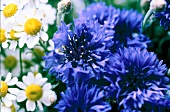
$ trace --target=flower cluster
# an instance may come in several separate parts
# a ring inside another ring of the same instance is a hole
[[[108,72],[106,76],[106,79],[111,82],[110,86],[106,87],[108,91],[108,95],[113,98],[117,101],[120,107],[122,106],[126,109],[137,109],[141,108],[145,101],[156,100],[158,100],[165,96],[163,91],[167,90],[166,84],[169,82],[169,78],[164,76],[166,72],[166,67],[162,62],[157,59],[155,54],[146,50],[142,50],[139,48],[130,48],[132,47],[128,48],[120,49],[117,53],[113,55],[106,67]]]
[[[161,12],[156,13],[155,16],[157,19],[160,19],[160,25],[165,27],[166,30],[168,30],[170,26],[170,19],[169,21],[170,13],[170,1],[168,0],[166,0],[167,4],[166,3],[166,8]]]
[[[105,2],[97,0],[18,0],[1,0],[0,14],[1,16],[0,25],[0,80],[0,88],[1,108],[2,112],[25,112],[29,111],[34,112],[53,112],[57,111],[62,112],[148,112],[170,112],[170,107],[170,48],[169,44],[170,40],[169,23],[170,0],[135,0],[131,1],[127,0],[101,0]],[[150,18],[159,19],[161,26]],[[139,12],[146,13],[145,17]],[[165,25],[165,29],[161,27]],[[136,4],[141,5],[136,7]]]
[[[112,52],[116,52],[117,49],[125,47],[133,46],[146,48],[147,46],[146,44],[150,42],[149,38],[142,34],[141,31],[141,25],[143,17],[141,13],[140,15],[137,11],[132,10],[128,10],[124,9],[123,10],[117,9],[111,6],[109,6],[109,7],[102,3],[96,3],[98,4],[93,4],[91,5],[80,13],[79,15],[79,19],[84,19],[88,17],[95,21],[97,20],[101,25],[106,27],[106,32],[113,32],[113,35],[109,35],[113,37],[110,49]]]

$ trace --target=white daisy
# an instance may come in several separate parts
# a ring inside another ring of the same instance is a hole
[[[38,73],[38,68],[39,70],[38,65],[36,65],[30,68],[32,73],[34,74],[35,77]]]
[[[8,73],[10,71],[13,75],[14,76],[18,77],[20,75],[19,70],[20,72],[19,56],[19,50],[18,49],[15,51],[7,49],[5,51],[6,53],[6,57],[2,57],[2,67],[5,68],[1,71],[4,73]]]
[[[19,82],[18,81],[17,86],[22,89],[24,90],[19,90],[18,94],[17,95],[17,102],[24,102],[22,101],[27,100],[26,103],[26,107],[27,111],[34,111],[36,107],[36,102],[38,106],[41,111],[43,111],[43,108],[42,103],[47,106],[50,106],[51,104],[50,100],[49,99],[45,97],[44,93],[46,92],[44,91],[48,91],[51,90],[52,87],[50,83],[46,83],[47,79],[48,78],[42,78],[42,76],[39,72],[35,77],[34,74],[31,72],[29,72],[27,76],[23,76],[22,78],[23,82]]]
[[[12,78],[12,74],[10,73],[8,73],[6,78],[5,81],[1,81],[0,94],[2,101],[3,104],[7,107],[13,106],[12,105],[12,101],[16,100],[16,96],[15,95],[19,90],[16,88],[9,88],[9,86],[13,86],[14,85],[18,82],[18,78],[16,77]]]
[[[40,3],[47,3],[49,1],[47,0],[22,0],[21,3],[21,4],[26,5],[27,4],[31,7],[35,7],[36,4],[37,9]]]
[[[24,7],[22,6],[24,5],[20,4],[20,0],[1,0],[1,11],[3,12],[3,16],[2,14],[1,17],[4,16],[5,17],[5,21],[3,21],[7,24],[13,24],[16,20],[16,16],[17,18],[19,11]]]
[[[18,26],[14,26],[13,29],[18,32],[14,34],[14,36],[19,38],[19,47],[22,48],[26,42],[28,48],[32,48],[39,42],[40,36],[43,41],[47,41],[48,40],[48,36],[47,33],[42,30],[42,24],[43,26],[42,20],[41,22],[43,16],[43,12],[42,11],[35,8],[32,8],[28,6],[27,6],[21,11],[20,16],[18,16],[17,22]]]
[[[44,32],[45,31],[49,30],[48,29],[48,24],[53,25],[56,19],[56,9],[54,8],[49,4],[43,4],[41,3],[38,8],[43,11],[43,16],[42,20]]]

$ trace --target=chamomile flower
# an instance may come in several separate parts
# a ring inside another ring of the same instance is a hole
[[[54,8],[49,4],[43,4],[41,3],[38,8],[43,11],[43,16],[42,20],[44,32],[45,31],[49,30],[48,29],[48,25],[53,25],[56,19],[56,9]]]
[[[18,78],[16,77],[12,78],[12,74],[10,73],[8,73],[6,78],[5,81],[1,81],[0,92],[0,96],[2,100],[2,103],[7,107],[13,106],[12,105],[12,101],[16,100],[16,96],[15,95],[18,91],[18,89],[16,88],[9,88],[9,86],[13,86],[14,85],[18,82]]]
[[[4,14],[0,17],[4,16],[5,18],[5,23],[8,24],[14,23],[16,20],[16,18],[18,15],[21,8],[22,10],[23,6],[24,5],[20,4],[20,0],[2,0],[1,3],[1,10],[3,13]]]
[[[5,56],[7,57],[2,57],[2,68],[5,68],[1,70],[3,71],[1,72],[8,73],[9,71],[12,72],[13,76],[17,76],[16,77],[20,75],[18,72],[19,70],[20,72],[19,58],[19,50],[14,51],[12,50],[7,49],[5,50],[7,55]]]
[[[18,20],[17,23],[18,25],[13,28],[13,29],[18,32],[14,34],[14,36],[19,38],[19,47],[22,48],[26,42],[28,48],[32,48],[39,42],[40,38],[40,36],[43,41],[47,41],[48,40],[48,36],[47,33],[42,30],[43,23],[42,22],[43,12],[41,10],[34,8],[32,8],[28,6],[26,6],[22,11],[20,14],[20,15],[17,20]]]
[[[35,77],[38,73],[38,68],[39,70],[38,65],[34,65],[36,66],[33,66],[30,68],[34,75]]]
[[[42,76],[39,72],[35,77],[34,74],[31,72],[29,72],[27,76],[23,76],[22,78],[23,82],[19,82],[18,81],[17,86],[22,89],[24,90],[19,90],[18,94],[17,95],[17,102],[24,102],[22,101],[27,100],[26,103],[26,107],[27,111],[34,111],[36,107],[36,103],[34,102],[37,102],[37,104],[40,110],[43,111],[43,108],[42,103],[47,106],[50,106],[51,105],[51,101],[46,97],[45,96],[45,91],[47,91],[51,90],[51,86],[52,87],[50,83],[46,83],[47,79],[48,78],[42,78]]]

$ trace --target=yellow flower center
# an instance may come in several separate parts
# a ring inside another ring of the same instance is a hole
[[[25,24],[24,27],[24,29],[26,33],[33,36],[37,34],[40,30],[42,26],[41,22],[38,20],[34,18],[30,18],[32,19],[28,19]]]
[[[13,105],[9,108],[11,108],[11,112],[16,112],[16,109],[14,105],[12,104]]]
[[[1,28],[0,29],[0,44],[1,44],[6,41],[5,30]]]
[[[10,55],[5,58],[3,63],[4,63],[5,68],[9,70],[13,70],[17,65],[17,59],[13,56]]]
[[[32,73],[34,74],[35,77],[38,73],[37,71],[36,71]]]
[[[4,16],[7,17],[11,17],[12,16],[17,12],[18,8],[16,4],[9,4],[6,6],[5,7],[3,11]]]
[[[8,86],[6,82],[2,81],[1,80],[0,91],[0,97],[5,97],[7,93],[8,89]]]
[[[36,101],[40,99],[41,98],[43,94],[43,90],[42,90],[41,86],[40,86],[36,84],[32,84],[28,86],[25,91],[26,93],[27,98],[32,101]]]
[[[13,30],[10,31],[10,36],[12,40],[18,40],[18,38],[13,35],[17,32]]]

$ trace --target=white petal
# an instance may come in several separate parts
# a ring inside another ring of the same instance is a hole
[[[27,99],[26,105],[27,111],[34,111],[35,109],[35,102],[28,100]]]
[[[21,102],[25,100],[26,99],[26,95],[25,91],[20,90],[17,95],[17,102]]]
[[[3,48],[7,48],[8,47],[8,43],[7,42],[3,42],[2,45]]]
[[[27,34],[25,32],[21,32],[19,33],[15,33],[14,35],[15,37],[26,38],[24,36]]]
[[[49,1],[47,0],[39,0],[43,3],[47,3]]]
[[[31,72],[29,72],[27,76],[29,83],[32,84],[33,83],[35,79],[33,78],[35,78],[33,73]]]
[[[45,97],[42,97],[41,101],[44,105],[49,106],[51,105],[51,103],[49,99]]]
[[[52,87],[50,83],[45,83],[47,84],[43,85],[43,91],[50,90]]]
[[[36,73],[35,79],[38,80],[42,79],[42,76],[39,72],[37,75]]]
[[[17,41],[11,41],[10,44],[9,49],[12,50],[13,49],[15,51],[17,45]]]
[[[35,81],[35,83],[41,86],[49,79],[46,78],[42,78],[42,79]]]
[[[17,94],[19,91],[19,89],[17,88],[8,88],[8,91],[12,94]]]
[[[24,27],[22,26],[14,26],[12,29],[19,32],[24,31]]]
[[[2,100],[5,104],[5,106],[10,107],[12,105],[12,101],[8,99],[5,97],[6,98],[2,98]]]
[[[48,34],[42,31],[40,32],[41,38],[43,41],[47,41],[48,39]]]
[[[22,78],[23,82],[27,85],[30,85],[31,84],[27,77],[28,76],[23,76]]]
[[[5,81],[6,83],[10,81],[12,76],[12,73],[8,73],[6,78]]]
[[[37,44],[39,40],[39,36],[34,36],[36,37],[29,37],[27,41],[27,46],[28,48],[32,48]]]
[[[7,93],[6,98],[8,98],[10,100],[16,100],[16,96],[11,94]]]
[[[16,77],[12,78],[7,84],[7,85],[11,86],[16,84],[18,82],[18,78]]]
[[[37,104],[40,110],[43,111],[43,107],[41,102],[39,101],[37,101]]]
[[[26,88],[26,85],[22,82],[17,82],[17,84],[16,84],[19,88],[24,89]]]
[[[19,40],[19,47],[22,48],[26,42],[27,41],[27,37],[21,37]]]

